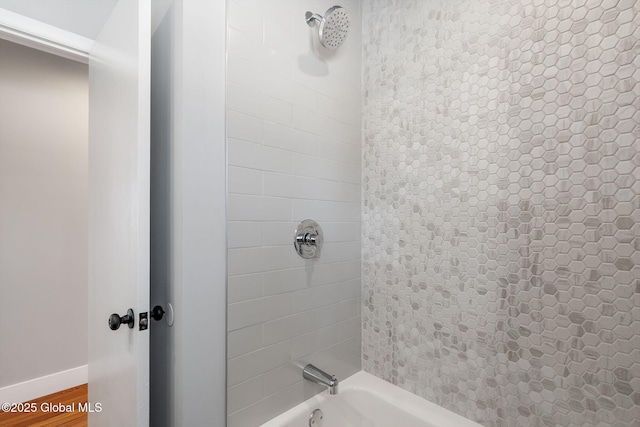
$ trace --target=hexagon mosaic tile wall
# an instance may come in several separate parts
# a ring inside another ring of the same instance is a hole
[[[363,363],[366,370],[486,426],[545,427],[640,426],[640,2],[633,0],[363,0],[363,60],[365,159],[363,190]]]

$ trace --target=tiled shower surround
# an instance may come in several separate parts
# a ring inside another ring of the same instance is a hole
[[[366,370],[486,426],[640,426],[640,42],[640,3],[634,0],[471,0],[364,0],[363,4],[364,166],[363,197],[363,365]]]
[[[309,10],[323,14],[330,5],[323,0],[228,0],[227,110],[228,158],[228,427],[256,427],[324,389],[302,378],[302,367],[309,362],[343,379],[361,368],[361,246],[360,242],[361,184],[361,71],[360,8],[358,0],[345,0],[341,3],[352,15],[352,33],[340,49],[332,53],[319,47],[317,31],[305,24],[305,12]],[[293,247],[294,232],[298,223],[308,218],[318,221],[323,229],[325,242],[319,259],[305,260],[297,255]]]

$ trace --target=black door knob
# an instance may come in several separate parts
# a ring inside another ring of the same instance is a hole
[[[161,305],[155,305],[157,306],[153,307],[151,316],[154,320],[158,321],[162,319],[165,312]]]
[[[115,313],[109,316],[108,323],[111,330],[118,330],[121,324],[127,324],[130,328],[134,328],[134,313],[132,309],[128,309],[127,314],[123,316],[119,316],[119,315]]]

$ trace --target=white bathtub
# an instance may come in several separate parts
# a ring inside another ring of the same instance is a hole
[[[311,411],[320,408],[323,413],[322,427],[481,427],[480,425],[363,371],[361,371],[339,383],[339,393],[331,397],[326,391],[317,395],[264,424],[260,427],[308,427]]]

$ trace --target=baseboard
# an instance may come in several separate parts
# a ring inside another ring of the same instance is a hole
[[[31,400],[66,389],[87,383],[88,379],[88,369],[87,364],[79,367],[59,372],[20,383],[0,388],[0,403],[19,403]]]

